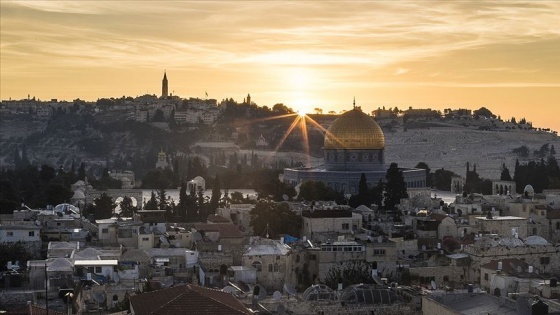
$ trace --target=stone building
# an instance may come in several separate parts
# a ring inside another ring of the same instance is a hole
[[[291,248],[287,245],[275,240],[260,238],[255,238],[243,255],[243,266],[251,266],[257,270],[257,283],[269,291],[278,290],[282,290],[290,264],[290,256]]]
[[[338,117],[327,130],[324,141],[324,165],[312,168],[288,168],[284,170],[283,181],[294,186],[306,181],[320,181],[337,191],[353,194],[357,193],[361,174],[365,175],[369,185],[374,185],[381,180],[385,180],[386,171],[385,158],[385,138],[382,130],[373,118],[364,113],[354,103],[354,108]],[[425,170],[417,169],[401,169],[408,188],[422,188],[426,186],[426,175]]]
[[[476,217],[476,224],[478,228],[478,231],[484,234],[496,234],[502,237],[512,237],[527,238],[527,219],[521,217],[507,216],[498,216],[494,217],[488,216],[486,217]]]
[[[302,216],[303,222],[302,235],[311,240],[322,242],[332,241],[338,238],[339,235],[349,235],[358,232],[362,225],[362,215],[348,210],[315,210],[313,211],[303,211]]]
[[[468,269],[468,277],[469,281],[480,282],[481,272],[481,266],[488,263],[493,260],[497,260],[509,258],[516,258],[521,260],[532,266],[535,273],[552,273],[560,271],[560,261],[558,258],[557,247],[549,243],[541,237],[537,236],[530,236],[525,239],[509,238],[500,238],[496,240],[486,237],[480,238],[473,244],[464,246],[463,252],[471,257],[471,263]]]

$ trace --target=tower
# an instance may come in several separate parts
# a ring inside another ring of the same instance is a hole
[[[251,103],[251,98],[250,94],[248,94],[246,99],[246,103],[250,105]]]
[[[162,80],[162,93],[161,97],[163,98],[167,98],[168,96],[168,81],[166,76],[166,72],[164,72],[164,76]]]

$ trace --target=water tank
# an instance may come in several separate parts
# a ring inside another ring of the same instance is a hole
[[[531,273],[533,273],[534,269],[534,268],[531,264],[528,268],[528,272]]]
[[[547,315],[548,313],[548,308],[549,308],[547,304],[540,300],[539,300],[531,305],[531,315]]]
[[[557,287],[558,283],[558,282],[557,278],[554,277],[550,279],[550,287]]]

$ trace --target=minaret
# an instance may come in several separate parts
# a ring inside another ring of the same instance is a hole
[[[166,76],[166,72],[164,72],[164,76],[162,82],[162,98],[167,98],[168,96],[168,81]]]
[[[248,94],[246,99],[246,103],[250,105],[251,103],[251,98],[250,94]]]

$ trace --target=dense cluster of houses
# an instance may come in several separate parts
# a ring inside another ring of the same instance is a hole
[[[301,237],[285,235],[279,239],[256,236],[249,223],[253,204],[232,204],[218,210],[203,222],[189,224],[165,222],[164,210],[139,210],[132,218],[122,219],[112,218],[90,222],[82,217],[77,207],[65,204],[44,210],[24,209],[2,217],[0,228],[0,243],[21,242],[35,259],[24,264],[13,261],[6,267],[14,272],[4,274],[0,282],[6,291],[28,288],[31,295],[25,296],[33,305],[42,301],[45,293],[52,297],[70,291],[73,296],[66,306],[75,312],[114,310],[125,300],[133,314],[145,314],[141,304],[151,300],[152,313],[166,313],[156,292],[191,296],[195,299],[213,300],[217,307],[235,307],[240,313],[345,314],[464,314],[465,310],[477,311],[481,304],[466,303],[466,299],[481,299],[491,314],[509,314],[510,309],[545,305],[551,313],[560,310],[560,288],[556,285],[560,272],[560,191],[550,190],[536,195],[529,185],[521,196],[499,189],[495,195],[459,195],[449,204],[425,191],[409,192],[411,197],[400,201],[400,221],[395,220],[396,214],[363,205],[355,209],[330,202],[289,202],[291,209],[302,217]],[[372,281],[333,288],[325,285],[335,270],[345,269],[353,264],[366,265]],[[178,303],[176,308],[192,302],[186,296],[164,303]],[[499,186],[512,183],[496,182]]]

